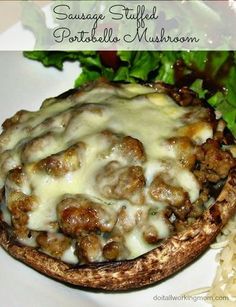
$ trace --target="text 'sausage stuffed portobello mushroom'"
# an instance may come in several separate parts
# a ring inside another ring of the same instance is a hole
[[[3,123],[3,131],[0,137],[0,186],[1,190],[0,243],[9,254],[42,273],[64,282],[78,286],[110,290],[127,290],[152,284],[178,271],[206,250],[236,210],[236,179],[235,160],[233,156],[234,139],[219,115],[187,87],[179,88],[160,83],[144,85],[108,83],[103,79],[79,89],[72,90],[55,98],[46,99],[38,112],[20,111]]]

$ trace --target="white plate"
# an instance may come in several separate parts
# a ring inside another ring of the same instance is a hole
[[[145,289],[137,291],[118,293],[93,292],[69,287],[46,277],[17,261],[11,258],[7,253],[0,249],[0,306],[7,307],[92,307],[100,306],[105,307],[135,306],[136,307],[171,307],[175,306],[188,307],[192,305],[199,307],[210,306],[201,300],[196,301],[190,300],[181,300],[178,296],[185,292],[196,288],[205,287],[210,285],[216,268],[215,257],[216,252],[212,250],[208,251],[196,261],[180,272],[167,280]],[[25,109],[36,110],[44,99],[48,97],[57,95],[66,90],[73,87],[73,83],[80,70],[77,63],[66,63],[63,73],[51,68],[45,68],[39,63],[24,58],[20,52],[1,52],[0,54],[0,121],[2,121],[20,109]]]

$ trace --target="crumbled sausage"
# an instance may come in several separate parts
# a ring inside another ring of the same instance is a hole
[[[53,176],[58,177],[64,176],[66,173],[71,172],[77,170],[80,166],[83,153],[85,149],[85,144],[81,142],[80,142],[75,145],[72,146],[66,150],[56,154],[50,156],[40,161],[36,164],[36,168],[42,171],[46,171],[46,173]]]
[[[150,194],[153,199],[157,201],[163,202],[169,204],[169,205],[179,207],[185,204],[185,202],[189,200],[189,197],[187,192],[181,187],[175,186],[170,183],[167,183],[164,174],[160,174],[155,177],[150,186]]]
[[[222,179],[226,178],[228,174],[230,169],[235,165],[235,160],[230,152],[222,150],[219,143],[215,140],[209,139],[201,146],[200,146],[197,152],[197,160],[200,161],[200,169],[194,171],[195,175],[201,183],[209,181],[214,183]]]
[[[129,257],[130,253],[125,244],[125,237],[122,233],[118,234],[112,233],[109,239],[108,239],[103,247],[103,257],[108,260],[117,260],[126,259]]]
[[[126,207],[122,207],[118,213],[117,218],[117,220],[114,229],[115,230],[117,231],[118,230],[122,232],[128,232],[132,230],[134,228],[135,224],[135,219],[131,216],[128,213]]]
[[[65,209],[62,213],[60,217],[60,222],[62,230],[70,235],[76,234],[81,232],[82,230],[87,231],[96,231],[99,227],[99,219],[97,213],[97,212],[94,208],[90,207],[86,207],[78,208],[74,207],[70,207]]]
[[[188,214],[190,213],[192,209],[192,205],[190,201],[188,200],[186,200],[182,205],[177,207],[175,206],[172,207],[173,212],[177,218],[183,221],[187,218]]]
[[[2,125],[2,128],[5,130],[9,129],[15,125],[23,122],[28,119],[28,116],[31,112],[25,110],[21,110],[17,112],[13,117],[6,119]]]
[[[98,235],[92,233],[86,235],[79,238],[76,247],[76,253],[79,258],[80,262],[90,263],[92,262],[101,261],[102,253],[102,248],[100,240]]]
[[[40,232],[36,238],[36,241],[40,248],[44,251],[55,257],[60,258],[66,250],[70,247],[71,243],[71,240],[63,235],[62,234],[54,233]]]
[[[13,183],[17,186],[22,186],[22,185],[25,181],[26,174],[24,172],[22,168],[23,167],[18,167],[16,168],[15,168],[9,171],[7,177],[7,181],[9,181]]]
[[[185,106],[183,107],[197,105],[202,105],[202,103],[200,99],[198,97],[196,93],[187,87],[185,86],[183,86],[183,87],[177,90],[170,89],[169,93],[172,97],[180,106]]]
[[[143,235],[144,240],[148,243],[150,244],[154,244],[158,243],[161,239],[158,234],[158,232],[156,228],[152,225],[146,225],[148,226],[144,226]]]
[[[188,217],[192,218],[196,218],[200,217],[203,213],[205,209],[204,204],[209,198],[209,191],[206,187],[201,190],[201,191],[198,199],[192,204],[192,208],[188,216]]]
[[[110,152],[115,151],[113,150],[118,151],[121,156],[131,163],[135,162],[139,162],[141,163],[146,161],[146,155],[144,147],[142,143],[137,139],[130,136],[124,136],[119,134],[115,134],[115,133],[109,130],[105,130],[101,132],[102,136],[109,142],[110,146]]]
[[[112,241],[108,243],[103,247],[103,255],[105,259],[110,260],[115,260],[119,257],[120,253],[120,244],[118,242]]]
[[[71,197],[67,197],[58,204],[57,209],[58,219],[59,225],[62,231],[66,234],[73,237],[77,237],[82,234],[86,233],[99,231],[104,232],[109,232],[113,229],[116,219],[115,213],[111,210],[109,211],[106,205],[100,204],[93,201],[82,195],[79,195]]]
[[[28,236],[29,230],[27,226],[28,222],[28,213],[34,208],[36,204],[36,200],[34,196],[32,196],[26,195],[21,192],[17,192],[16,191],[9,193],[7,200],[7,206],[11,213],[12,223],[15,229],[15,231],[18,236],[23,238]]]
[[[106,165],[104,169],[98,174],[96,178],[98,185],[99,191],[103,197],[110,199],[125,199],[140,204],[144,203],[144,198],[143,189],[145,185],[145,179],[142,167],[138,166],[127,166],[123,167],[117,162],[113,161]]]
[[[143,144],[137,139],[134,138],[130,136],[126,136],[122,139],[121,144],[121,150],[124,155],[132,161],[136,161],[145,162],[146,158],[146,156]]]

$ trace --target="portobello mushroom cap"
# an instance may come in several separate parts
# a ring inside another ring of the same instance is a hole
[[[138,288],[155,283],[171,275],[179,270],[195,259],[207,249],[236,210],[236,168],[231,168],[226,182],[214,204],[204,211],[201,217],[197,219],[186,229],[162,241],[159,246],[148,252],[134,259],[128,260],[114,261],[76,265],[68,264],[42,252],[37,248],[24,245],[18,241],[16,236],[13,231],[12,227],[5,222],[0,214],[0,244],[11,256],[33,268],[39,272],[63,282],[77,286],[108,290],[126,290]],[[59,96],[62,98],[72,94],[70,93]]]

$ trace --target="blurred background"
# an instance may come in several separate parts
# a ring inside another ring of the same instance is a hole
[[[0,1],[0,32],[2,32],[7,29],[11,26],[15,24],[16,22],[20,20],[21,9],[21,5],[20,0],[17,4],[17,1]],[[42,7],[48,4],[53,1],[40,0],[42,1],[32,1],[36,4]],[[11,18],[8,17],[11,16]]]

